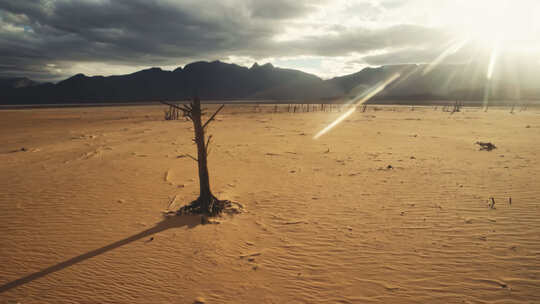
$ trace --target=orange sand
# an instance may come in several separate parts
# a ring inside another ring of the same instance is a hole
[[[191,303],[200,296],[208,303],[540,303],[540,111],[533,109],[511,115],[507,109],[491,109],[488,113],[468,108],[452,115],[430,108],[380,107],[380,111],[357,112],[317,141],[311,137],[341,113],[272,113],[273,105],[256,114],[251,106],[229,106],[209,128],[214,140],[209,160],[212,188],[217,197],[237,201],[245,206],[244,214],[219,219],[220,224],[201,225],[197,216],[164,220],[161,213],[195,199],[198,191],[196,163],[182,154],[195,152],[190,121],[164,121],[162,106],[0,110],[0,303]],[[491,141],[499,148],[490,152],[478,151],[475,141]],[[494,196],[497,208],[489,209],[487,199]],[[27,151],[11,152],[24,147]]]

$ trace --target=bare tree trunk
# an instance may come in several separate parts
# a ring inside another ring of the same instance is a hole
[[[205,135],[201,120],[201,112],[200,99],[196,97],[193,102],[192,111],[192,118],[195,134],[195,140],[197,147],[198,156],[197,157],[199,177],[200,191],[199,201],[201,205],[201,209],[212,213],[213,205],[215,198],[211,192],[209,180],[209,177],[207,161],[207,148],[205,140]]]

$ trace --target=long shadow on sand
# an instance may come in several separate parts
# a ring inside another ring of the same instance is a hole
[[[178,228],[187,226],[188,228],[192,228],[201,223],[200,217],[194,216],[173,216],[158,223],[153,227],[131,236],[108,245],[88,252],[72,258],[39,271],[10,282],[4,285],[0,286],[0,293],[2,293],[40,278],[52,273],[56,272],[88,259],[102,254],[140,239],[163,231],[172,228]]]

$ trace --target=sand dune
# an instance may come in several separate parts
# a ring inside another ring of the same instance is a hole
[[[196,198],[198,191],[196,163],[184,154],[195,154],[191,122],[163,120],[162,106],[76,108],[0,111],[0,286],[0,303],[192,303],[198,298],[208,303],[540,303],[540,111],[533,109],[511,115],[507,109],[492,109],[487,113],[470,108],[452,115],[426,107],[379,107],[379,111],[357,112],[317,141],[311,138],[341,113],[273,113],[273,106],[256,113],[253,106],[228,106],[210,128],[214,143],[209,162],[213,191],[218,197],[240,202],[246,211],[233,217],[225,216],[214,225],[201,225],[198,217],[164,218],[162,214]],[[479,151],[476,141],[490,141],[498,147],[494,151]],[[491,196],[495,201],[494,209],[489,206]]]

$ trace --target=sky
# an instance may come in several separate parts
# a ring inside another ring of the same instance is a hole
[[[79,73],[90,75],[114,75],[131,73],[145,68],[156,67],[171,70],[199,60],[219,60],[248,67],[255,63],[271,63],[277,67],[298,69],[326,79],[356,72],[365,67],[407,63],[428,64],[434,62],[462,63],[479,58],[508,57],[540,64],[540,0],[266,0],[0,0],[0,77],[24,76],[41,81],[57,81]]]

